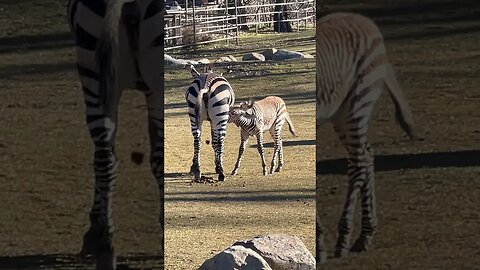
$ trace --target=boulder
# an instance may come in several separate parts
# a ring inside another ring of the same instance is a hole
[[[200,63],[197,61],[180,59],[176,59],[169,55],[165,54],[164,55],[164,60],[166,65],[176,65],[180,66],[191,65],[197,65]]]
[[[214,62],[220,63],[223,62],[232,62],[232,59],[228,57],[223,56],[219,58]]]
[[[197,61],[198,63],[203,64],[210,64],[210,63],[209,59],[203,58],[205,59],[201,59]]]
[[[202,265],[198,270],[273,270],[264,259],[258,254],[254,251],[250,249],[246,248],[242,246],[231,246],[213,257],[205,261]]]
[[[228,55],[227,57],[231,59],[232,62],[238,62],[238,60],[232,55]]]
[[[277,53],[278,50],[274,48],[272,48],[264,50],[261,54],[265,57],[266,60],[271,60],[273,59],[273,55],[276,53]]]
[[[248,240],[239,241],[233,244],[233,246],[241,246],[254,251],[264,258],[270,267],[274,270],[315,270],[315,258],[308,250],[301,240],[298,237],[281,234],[271,234],[273,235],[258,236]]]
[[[314,59],[315,57],[313,55],[306,53],[304,53],[304,58],[307,59]]]
[[[277,61],[287,60],[294,59],[299,59],[304,58],[304,54],[299,52],[284,50],[278,50],[273,56],[272,60]]]
[[[242,61],[265,61],[265,57],[261,54],[251,52],[253,53],[248,53],[243,56]]]

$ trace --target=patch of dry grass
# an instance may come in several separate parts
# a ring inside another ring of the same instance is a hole
[[[166,131],[166,269],[195,269],[205,260],[237,241],[260,234],[275,233],[285,233],[299,236],[314,255],[315,250],[314,241],[315,230],[314,225],[315,212],[314,195],[315,126],[314,83],[314,60],[302,60],[277,63],[234,65],[219,69],[233,86],[236,96],[237,102],[252,97],[259,99],[269,95],[283,96],[299,137],[293,137],[285,126],[283,131],[285,163],[284,171],[270,176],[262,176],[260,158],[256,149],[256,140],[252,137],[242,159],[242,164],[238,175],[234,177],[228,175],[225,183],[207,184],[191,183],[193,177],[187,174],[189,170],[193,153],[193,142],[183,94],[191,81],[189,72],[185,70],[166,70],[166,100],[167,104],[165,125]],[[237,158],[240,135],[239,129],[229,124],[226,139],[224,165],[226,172],[230,173]],[[204,142],[210,139],[210,125],[205,121],[203,131],[201,157],[202,171],[215,177],[213,149]],[[266,152],[267,165],[271,163],[272,147],[267,147]],[[269,37],[262,37],[264,41],[262,45],[267,49]],[[264,139],[266,143],[273,142],[267,133]],[[237,50],[222,53],[237,54]],[[283,42],[279,42],[275,45],[280,47]],[[210,55],[219,56],[212,51]]]

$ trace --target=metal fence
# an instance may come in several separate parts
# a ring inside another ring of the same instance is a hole
[[[275,0],[262,0],[264,3],[251,5],[243,5],[239,6],[235,0],[231,2],[226,1],[221,4],[206,5],[200,7],[196,6],[188,7],[187,1],[185,7],[178,7],[167,11],[165,15],[165,50],[216,42],[224,41],[228,44],[233,39],[238,45],[238,38],[241,31],[246,29],[253,30],[252,25],[257,33],[265,29],[272,31],[275,23],[283,23],[288,22],[293,29],[298,31],[302,28],[306,28],[315,24],[315,0],[291,0],[285,3],[275,3]]]

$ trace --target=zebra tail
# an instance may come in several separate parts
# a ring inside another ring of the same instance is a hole
[[[412,114],[410,108],[406,99],[403,94],[402,89],[395,76],[392,66],[389,64],[387,67],[387,71],[386,82],[389,93],[391,97],[394,102],[396,111],[396,117],[398,122],[401,127],[407,134],[411,140],[414,140],[416,136],[415,136],[413,120]]]
[[[292,132],[290,133],[296,137],[298,136],[295,131],[292,121],[287,111],[286,116],[286,117],[285,117],[289,127],[289,131]]]
[[[111,104],[115,88],[115,57],[118,52],[118,35],[122,9],[124,1],[108,0],[107,12],[104,23],[104,27],[101,38],[100,38],[96,49],[95,56],[99,74],[99,95],[100,101],[103,106],[104,112],[106,115],[110,115],[111,111]]]
[[[201,121],[204,103],[203,98],[204,94],[208,91],[208,88],[202,88],[204,89],[200,89],[197,96],[197,102],[196,102],[194,110],[195,110],[195,123],[197,127],[200,127],[201,123]]]

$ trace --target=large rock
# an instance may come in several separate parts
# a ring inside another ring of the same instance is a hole
[[[254,251],[250,249],[246,248],[242,246],[231,246],[213,257],[205,261],[202,265],[198,270],[273,270],[264,259],[258,254]]]
[[[227,62],[232,62],[232,59],[228,57],[224,56],[223,56],[219,58],[214,62],[218,63]]]
[[[273,55],[276,53],[277,53],[278,50],[274,48],[272,48],[264,50],[261,54],[265,57],[265,60],[271,60],[273,59]]]
[[[254,251],[264,258],[270,267],[274,270],[315,270],[315,258],[308,250],[301,240],[298,237],[281,234],[271,234],[273,235],[258,236],[251,239],[237,242],[232,245],[234,246],[239,245]]]
[[[228,55],[228,58],[230,58],[232,62],[238,62],[238,60],[232,55]]]
[[[201,64],[210,64],[210,60],[206,58],[204,58],[197,61],[197,62]]]
[[[304,58],[307,59],[314,59],[315,57],[313,55],[306,53],[304,53]]]
[[[294,59],[300,59],[304,58],[304,54],[299,52],[294,51],[282,50],[278,50],[273,56],[272,60],[277,61],[287,60]]]
[[[165,54],[164,53],[164,58],[165,64],[170,65],[176,65],[180,66],[191,65],[197,65],[200,63],[197,61],[191,60],[177,59],[172,57],[172,56]]]
[[[243,56],[242,61],[265,61],[265,57],[261,54],[252,52],[253,53],[247,53]]]

